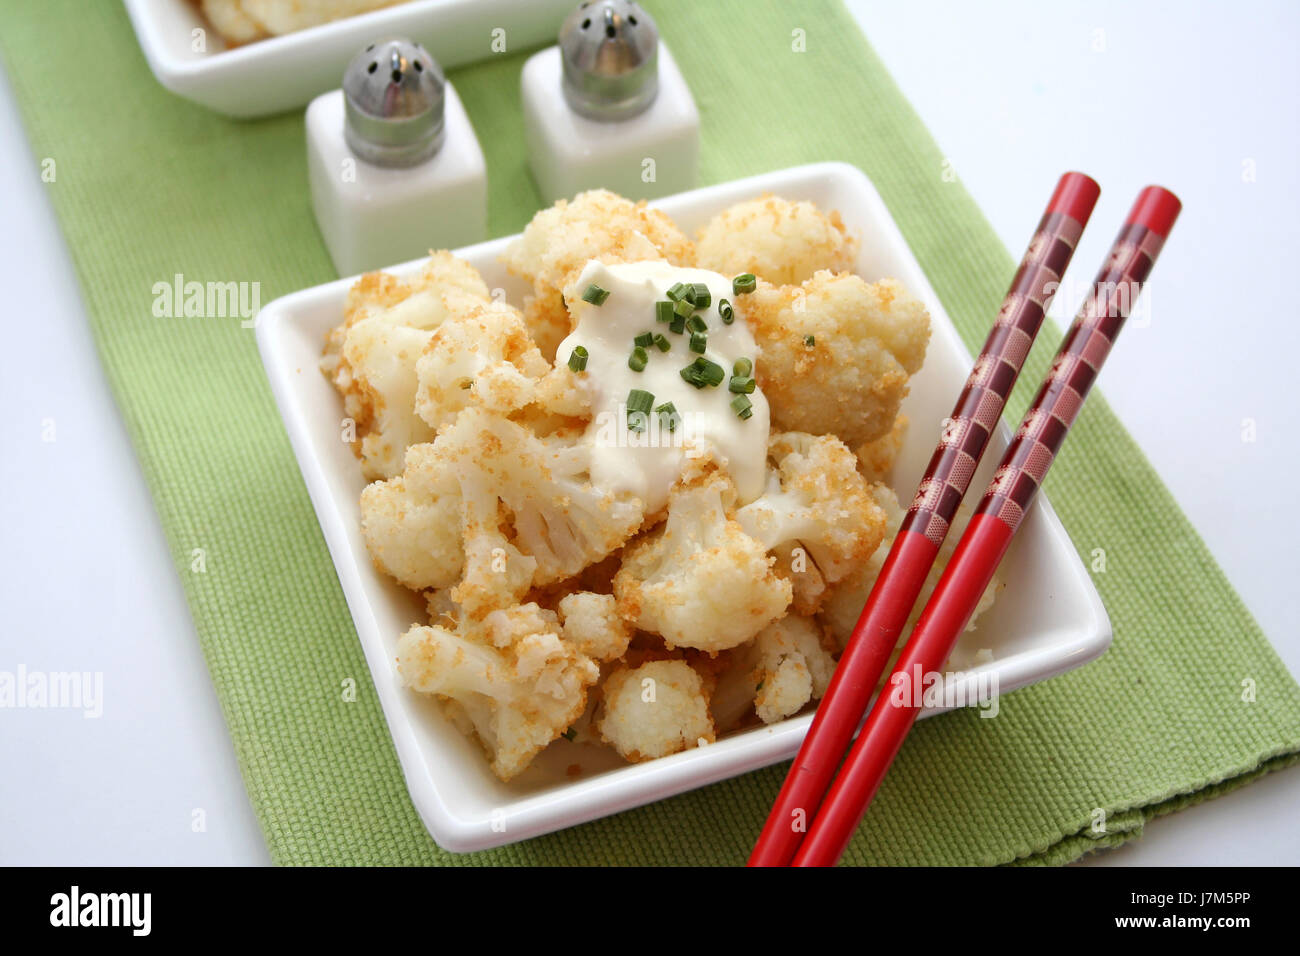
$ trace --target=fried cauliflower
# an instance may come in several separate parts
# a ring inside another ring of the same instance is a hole
[[[660,660],[645,663],[635,668],[619,667],[602,683],[603,704],[595,726],[602,739],[627,760],[636,762],[665,756],[714,741],[715,736],[703,680],[685,660]]]
[[[417,364],[439,326],[448,319],[490,304],[489,292],[476,271],[448,253],[439,253],[411,280],[401,281],[377,272],[362,277],[349,294],[344,322],[330,333],[321,367],[343,397],[345,414],[353,421],[357,440],[352,446],[361,460],[363,474],[370,479],[390,478],[402,473],[405,451],[408,446],[433,440],[435,430],[416,414]]]
[[[719,681],[711,702],[711,711],[718,729],[731,729],[752,709],[763,723],[772,723],[795,714],[811,701],[824,697],[837,662],[824,644],[821,626],[812,618],[791,614],[767,626],[750,642],[733,652],[733,657]]]
[[[776,285],[799,284],[819,271],[845,272],[852,269],[858,244],[848,233],[838,213],[825,214],[810,202],[786,200],[769,195],[734,205],[715,216],[698,234],[696,245],[699,266],[730,276],[751,273]]]
[[[737,204],[707,223],[694,246],[663,213],[599,189],[540,212],[502,258],[531,288],[520,309],[495,298],[476,269],[444,251],[406,278],[371,272],[351,286],[340,324],[328,334],[320,367],[340,394],[366,485],[360,497],[361,535],[377,570],[423,597],[426,613],[397,642],[397,673],[405,686],[437,698],[449,720],[481,743],[494,774],[511,780],[556,738],[611,748],[628,761],[650,760],[714,741],[718,734],[791,717],[823,696],[903,515],[887,483],[907,425],[898,408],[926,352],[930,322],[924,308],[891,279],[869,284],[850,273],[857,246],[836,214],[773,197]],[[599,289],[584,302],[583,272],[593,258],[608,264],[653,261],[634,288],[587,276]],[[698,265],[729,275],[756,273],[757,289],[738,294]],[[658,440],[627,414],[634,402],[660,412]],[[925,588],[928,596],[961,535],[963,512]],[[738,355],[716,352],[728,333],[744,337]],[[556,364],[556,345],[573,331],[563,362]],[[727,442],[695,441],[722,426]],[[248,11],[246,0],[230,0],[228,14]],[[611,295],[616,301],[607,321],[600,308]]]
[[[911,375],[921,368],[929,336],[929,316],[923,305],[891,278],[870,284],[855,275],[819,272],[798,286],[773,287],[762,282],[753,294],[737,296],[736,309],[748,321],[762,352],[756,367],[757,382],[770,400],[774,429],[835,435],[851,448],[887,434],[895,423]]]
[[[441,624],[412,626],[399,640],[397,648],[397,672],[406,686],[449,702],[454,716],[471,727],[486,751],[494,774],[507,781],[524,769],[535,755],[567,730],[586,708],[587,689],[599,678],[599,666],[562,639],[554,614],[532,604],[492,611],[481,623],[450,628]]]
[[[619,614],[616,600],[613,595],[579,591],[568,594],[558,602],[558,611],[565,639],[580,652],[600,662],[609,662],[622,657],[627,650],[632,637],[632,630]]]
[[[592,257],[607,263],[664,260],[676,265],[691,265],[696,257],[692,243],[663,212],[649,208],[644,201],[635,203],[606,190],[591,190],[539,212],[501,257],[510,272],[532,282],[533,294],[525,301],[524,317],[530,333],[547,360],[554,360],[556,346],[572,330],[572,324],[562,292]]]
[[[766,546],[744,532],[742,526],[727,514],[727,504],[735,500],[734,486],[726,476],[714,470],[671,492],[666,520],[663,528],[629,547],[613,584],[621,614],[637,627],[660,635],[668,647],[687,647],[715,653],[741,644],[783,613],[792,599],[791,582],[775,574]]]
[[[392,479],[372,483],[363,490],[360,503],[362,535],[375,566],[407,587],[417,590],[450,587],[460,579],[465,562],[462,532],[462,506],[458,486],[439,466],[433,444],[417,444],[407,449],[405,473]]]
[[[495,412],[508,413],[522,408],[534,400],[536,383],[552,369],[528,335],[522,315],[514,308],[499,302],[476,307],[465,314],[448,318],[435,329],[416,364],[417,385],[415,411],[423,421],[435,430],[452,420],[463,408],[473,405]]]
[[[846,446],[833,436],[815,436],[803,433],[783,433],[772,436],[769,443],[769,484],[763,495],[736,511],[736,519],[746,533],[769,549],[780,549],[782,570],[788,569],[793,582],[796,610],[806,614],[816,612],[827,585],[840,581],[872,555],[885,534],[885,513],[873,499],[869,485],[856,469],[856,459]]]
[[[639,529],[644,516],[639,498],[594,487],[588,475],[592,447],[566,432],[543,438],[522,425],[472,406],[461,412],[439,435],[435,445],[444,456],[444,465],[457,478],[463,498],[495,499],[508,513],[513,532],[513,544],[537,562],[533,584],[539,586],[570,577],[616,550]],[[491,521],[491,508],[486,508],[482,516]]]

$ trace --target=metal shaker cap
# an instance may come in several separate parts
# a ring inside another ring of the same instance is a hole
[[[345,108],[345,139],[349,147],[359,158],[376,165],[388,167],[412,166],[428,159],[441,147],[444,138],[445,78],[439,65],[423,47],[405,38],[391,37],[369,45],[354,58],[346,69],[343,81]]]
[[[659,32],[653,19],[636,3],[629,0],[596,0],[583,3],[566,18],[559,31],[559,43],[563,65],[562,89],[567,102],[579,114],[598,120],[621,120],[637,115],[650,106],[658,92],[658,61]]]

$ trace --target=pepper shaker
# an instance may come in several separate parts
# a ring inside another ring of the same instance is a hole
[[[430,249],[455,248],[484,240],[487,232],[487,188],[484,156],[462,103],[435,60],[422,46],[404,38],[390,38],[369,45],[354,58],[345,71],[342,88],[319,96],[307,107],[306,122],[309,179],[316,218],[326,245],[340,276],[389,266],[425,255]]]
[[[532,174],[547,203],[601,186],[633,199],[652,198],[692,188],[696,185],[700,118],[691,93],[667,46],[662,42],[652,16],[631,0],[597,0],[580,4],[562,23],[557,46],[538,52],[525,63],[521,78],[525,131]]]

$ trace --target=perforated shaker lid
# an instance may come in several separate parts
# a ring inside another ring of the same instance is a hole
[[[379,166],[400,167],[418,164],[435,154],[444,140],[445,78],[439,65],[422,46],[402,37],[390,37],[369,45],[354,58],[346,69],[343,81],[345,105],[345,138],[349,147],[359,158]]]
[[[659,33],[653,18],[636,3],[629,0],[595,0],[581,4],[566,18],[558,34],[563,66],[562,89],[567,102],[578,113],[596,120],[618,120],[637,115],[650,106],[658,92],[658,59]]]

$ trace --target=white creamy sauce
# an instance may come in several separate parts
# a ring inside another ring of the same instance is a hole
[[[748,394],[753,416],[742,420],[730,404],[737,396],[727,388],[737,359],[745,358],[757,365],[757,347],[748,326],[738,315],[728,326],[717,311],[721,299],[735,302],[731,279],[710,271],[651,261],[609,265],[590,259],[577,284],[580,292],[593,284],[610,293],[601,306],[579,299],[568,304],[578,324],[557,350],[557,364],[567,363],[576,345],[587,348],[586,376],[593,396],[593,419],[583,438],[593,446],[591,477],[595,486],[640,496],[648,513],[661,509],[690,456],[710,453],[735,483],[741,504],[755,499],[763,492],[770,421],[769,406],[760,389]],[[681,377],[680,371],[699,357],[689,349],[690,333],[674,334],[667,323],[656,321],[656,303],[666,299],[666,291],[676,283],[706,283],[712,297],[709,306],[694,313],[707,322],[707,348],[703,356],[724,369],[722,384],[698,389]],[[659,416],[652,413],[647,431],[637,433],[627,428],[626,401],[633,388],[652,393],[655,408],[671,401],[681,419],[674,432],[660,426]],[[628,366],[636,335],[646,332],[665,335],[672,347],[666,354],[653,345],[646,347],[648,365],[639,373]]]

